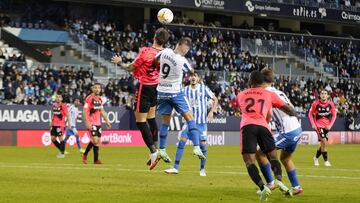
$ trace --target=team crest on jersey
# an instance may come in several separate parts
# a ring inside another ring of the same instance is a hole
[[[92,103],[94,106],[98,106],[101,105],[101,101],[100,100],[96,100],[94,99],[93,98]]]
[[[53,115],[57,116],[59,119],[63,119],[62,118],[61,112],[62,108],[61,106],[58,107],[54,106],[53,109]]]
[[[90,114],[92,114],[96,112],[102,108],[102,104],[101,100],[98,100],[92,99],[91,104],[92,102],[93,106],[90,110]]]
[[[60,114],[61,108],[62,110],[61,106],[59,107],[53,107],[53,110],[54,114]]]

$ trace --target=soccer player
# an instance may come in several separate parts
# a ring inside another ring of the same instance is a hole
[[[75,98],[72,105],[70,105],[69,110],[68,108],[72,126],[71,127],[71,128],[66,129],[66,136],[64,140],[66,147],[66,143],[70,136],[75,136],[78,149],[80,153],[84,153],[85,152],[81,147],[79,136],[76,126],[77,119],[79,118],[79,110],[78,108],[80,105],[81,104],[79,99],[77,98]]]
[[[182,90],[182,83],[184,72],[191,72],[192,70],[190,65],[186,58],[184,57],[191,47],[192,42],[190,38],[184,37],[178,41],[174,50],[167,48],[157,54],[156,58],[160,63],[160,82],[157,88],[158,92],[158,111],[162,117],[162,124],[160,130],[160,148],[159,152],[161,158],[168,163],[172,161],[166,152],[166,142],[171,116],[173,109],[178,113],[182,115],[186,121],[189,133],[188,134],[194,145],[193,153],[201,159],[206,159],[200,148],[199,143],[200,138],[199,131],[196,126],[196,124],[190,109],[189,103]]]
[[[286,170],[287,174],[292,186],[292,191],[288,194],[296,195],[301,193],[304,191],[301,187],[297,178],[295,166],[291,158],[292,153],[295,151],[298,142],[301,137],[302,128],[300,123],[297,118],[298,117],[288,115],[281,110],[277,108],[272,108],[272,119],[275,124],[276,128],[276,133],[274,136],[276,148],[281,150],[280,159]],[[256,158],[260,166],[260,168],[267,182],[267,186],[271,189],[275,189],[276,185],[275,185],[273,177],[271,173],[271,167],[269,162],[265,154],[258,150],[256,154]],[[292,106],[292,105],[288,97],[282,91],[278,90],[271,86],[274,80],[274,74],[272,70],[268,69],[264,69],[260,72],[264,75],[264,87],[268,90],[275,93],[286,103]]]
[[[190,75],[190,84],[184,90],[185,95],[189,102],[192,108],[192,111],[194,115],[197,128],[200,132],[200,147],[203,154],[207,156],[206,144],[207,138],[207,121],[213,119],[213,114],[216,109],[218,102],[218,100],[212,91],[205,85],[200,82],[200,78],[197,72],[192,72]],[[172,174],[178,174],[179,165],[182,157],[185,145],[190,135],[187,124],[185,124],[181,133],[181,137],[177,147],[174,166],[172,168],[165,170],[165,173]],[[206,159],[200,159],[200,176],[206,176],[205,167]],[[212,99],[212,106],[208,114],[207,112],[208,110],[208,99]]]
[[[157,140],[158,142],[158,127],[155,119],[157,99],[157,91],[156,89],[159,82],[159,64],[155,62],[155,57],[158,52],[164,49],[164,46],[168,40],[169,34],[167,30],[163,28],[160,28],[156,30],[153,41],[153,45],[150,47],[145,47],[141,48],[139,54],[131,64],[126,64],[122,62],[122,58],[119,56],[115,56],[112,58],[112,62],[119,65],[125,70],[133,72],[134,76],[139,82],[135,97],[135,105],[134,103],[135,111],[136,125],[141,132],[143,139],[150,151],[150,155],[147,164],[150,165],[150,171],[156,166],[158,160]]]
[[[243,159],[246,165],[248,173],[251,178],[261,191],[259,200],[266,201],[271,192],[271,191],[263,182],[259,174],[258,169],[255,164],[255,154],[257,150],[257,145],[259,145],[260,149],[269,157],[270,163],[273,170],[279,186],[284,185],[280,181],[282,178],[282,174],[280,162],[278,160],[274,139],[271,133],[266,119],[273,105],[291,116],[296,116],[294,109],[283,101],[274,93],[266,90],[262,85],[264,81],[264,75],[259,71],[253,71],[250,75],[250,88],[241,92],[237,96],[237,101],[242,113],[242,117],[240,125],[242,152]]]
[[[314,102],[312,105],[308,115],[313,129],[315,129],[318,136],[318,141],[320,142],[320,146],[318,149],[314,158],[314,165],[319,166],[318,158],[322,155],[324,160],[324,166],[330,167],[331,165],[328,159],[328,153],[326,147],[326,143],[328,139],[328,135],[329,131],[332,127],[336,119],[336,108],[333,102],[329,100],[329,94],[327,90],[324,89],[320,91],[320,99]]]
[[[57,147],[60,152],[57,156],[57,158],[65,158],[65,153],[64,155],[65,149],[65,143],[63,139],[63,134],[65,126],[66,121],[65,120],[66,117],[67,119],[68,128],[71,128],[71,121],[68,112],[66,104],[62,103],[63,98],[61,92],[57,92],[55,99],[55,103],[52,106],[52,117],[50,125],[51,129],[50,131],[51,136],[51,140],[56,147]],[[59,139],[60,143],[57,141],[57,137]]]
[[[101,122],[100,115],[105,121],[105,123],[108,129],[110,129],[111,125],[102,104],[102,101],[100,96],[101,90],[101,84],[97,83],[94,83],[91,88],[92,93],[87,97],[84,104],[83,113],[84,124],[89,131],[92,137],[92,139],[87,146],[85,151],[82,156],[82,160],[84,164],[87,164],[87,156],[90,150],[93,148],[94,154],[94,164],[103,164],[98,158],[99,154],[99,144],[101,136]]]

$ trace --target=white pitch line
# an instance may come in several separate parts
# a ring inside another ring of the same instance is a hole
[[[112,170],[121,171],[142,172],[163,173],[163,171],[159,171],[157,170],[151,171],[143,169],[118,168],[96,167],[79,167],[79,165],[76,167],[67,167],[59,166],[61,167],[55,166],[57,167],[51,166],[46,166],[26,165],[22,165],[19,164],[15,165],[0,165],[0,168],[23,168],[44,169],[52,169],[73,170]],[[302,175],[300,174],[297,176],[302,177],[309,178],[330,179],[339,179],[356,180],[360,180],[360,177],[338,176],[334,176],[312,175]],[[227,171],[206,171],[210,174],[215,174],[236,175],[246,175],[249,174],[245,172]],[[181,171],[181,173],[198,173],[198,171]]]
[[[315,166],[311,168],[296,167],[296,169],[303,170],[310,170],[315,171],[319,170],[326,171],[337,171],[356,172],[360,172],[360,169],[349,169],[330,167],[332,168],[325,168],[315,167]],[[36,163],[32,162],[34,163],[26,163],[28,165],[34,165],[39,166],[37,165],[52,166],[79,166],[79,164],[75,164],[55,163]],[[211,165],[210,168],[221,168],[240,169],[245,169],[245,166],[238,166],[234,165],[234,166],[229,165],[221,166]],[[124,165],[125,164],[106,164],[102,166],[107,166],[120,167]],[[5,164],[23,165],[24,163],[10,163],[0,162],[0,165]],[[188,167],[196,167],[199,165],[185,165]]]
[[[303,170],[310,170],[315,171],[319,170],[328,171],[337,171],[356,172],[360,172],[360,169],[353,169],[339,168],[333,167],[335,166],[323,168],[314,166],[314,167],[309,168],[301,167],[296,167],[296,169]],[[30,163],[26,163],[28,165],[35,165],[54,166],[79,166],[79,164],[75,164],[57,163],[39,163],[34,162]],[[219,165],[210,165],[209,168],[220,168],[239,169],[245,169],[245,166],[237,165],[232,165],[234,166],[228,165],[221,166]],[[116,163],[110,164],[107,163],[102,166],[105,166],[120,167],[125,165],[123,164]],[[0,162],[0,165],[4,164],[23,165],[24,163],[12,163]],[[198,167],[198,165],[185,165],[188,167]]]
[[[327,167],[329,168],[325,168],[315,167],[315,166],[311,168],[301,167],[296,167],[296,169],[305,170],[311,170],[315,171],[316,170],[333,171],[339,171],[356,172],[360,172],[360,169],[349,169],[337,168],[333,166],[331,168]],[[246,167],[244,166],[210,166],[212,167],[223,168],[238,169],[242,169]],[[191,165],[194,166],[196,165]],[[188,164],[187,166],[189,166]]]
[[[77,170],[108,170],[112,170],[109,168],[105,168],[101,167],[97,168],[77,167],[59,167],[43,166],[25,165],[0,165],[0,168],[24,168],[41,169],[60,169]]]

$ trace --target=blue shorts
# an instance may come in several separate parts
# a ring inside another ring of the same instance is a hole
[[[70,129],[66,128],[66,136],[72,136],[78,134],[78,132],[75,126],[71,126],[73,127]]]
[[[278,134],[274,136],[276,147],[285,151],[291,153],[295,151],[297,144],[301,137],[302,130],[303,129],[299,128],[298,129],[285,133]]]
[[[207,135],[207,124],[196,124],[196,126],[200,133],[200,141],[207,141],[208,136]],[[183,128],[181,132],[181,137],[189,138],[189,133],[188,128],[186,123],[185,125],[184,123]]]
[[[162,115],[171,115],[174,108],[179,114],[182,114],[190,111],[190,106],[188,101],[183,93],[184,92],[174,93],[168,93],[158,92],[158,102],[157,111]]]

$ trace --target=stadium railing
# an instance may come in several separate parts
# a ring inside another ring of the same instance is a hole
[[[250,72],[225,71],[221,71],[201,70],[195,70],[198,72],[202,79],[204,79],[207,77],[213,78],[216,82],[218,84],[224,85],[222,84],[228,85],[232,82],[238,77],[243,78],[249,78]],[[315,81],[320,79],[325,80],[330,80],[338,82],[339,80],[344,79],[349,80],[353,80],[358,83],[360,83],[360,78],[335,77],[329,76],[324,76],[320,75],[320,76],[314,75],[310,75],[288,74],[275,74],[275,78],[284,77],[291,79],[293,81],[300,81],[302,77],[306,80],[311,79],[309,80]]]
[[[29,63],[25,62],[9,61],[5,61],[5,63],[0,65],[7,66],[5,65],[11,66],[15,65],[16,66],[19,68],[26,69],[29,71],[33,71],[34,69],[39,67],[48,68],[54,70],[58,70],[61,68],[74,68],[75,71],[79,71],[81,67],[82,68],[85,70],[90,70],[88,71],[94,72],[94,66],[90,65],[82,64],[77,64],[57,63],[49,63],[33,62]]]
[[[100,66],[105,66],[107,69],[105,73],[100,73],[95,75],[102,77],[109,77],[107,78],[116,77],[125,73],[115,65],[111,63],[111,59],[115,54],[115,53],[107,49],[93,40],[88,38],[83,34],[79,32],[77,32],[73,30],[69,30],[69,37],[80,46],[81,46],[81,52],[82,58],[84,55],[88,55],[89,57],[97,62],[96,66],[100,69]]]
[[[272,61],[271,67],[277,67],[275,58],[292,58],[297,57],[301,60],[303,60],[305,67],[312,66],[316,71],[320,73],[324,72],[330,73],[336,76],[336,72],[334,73],[333,71],[329,72],[325,71],[321,62],[321,58],[313,54],[310,50],[305,48],[301,48],[294,43],[289,41],[281,41],[267,40],[255,39],[241,38],[241,49],[244,50],[249,51],[252,55],[256,55],[262,57],[269,57],[274,58]]]

